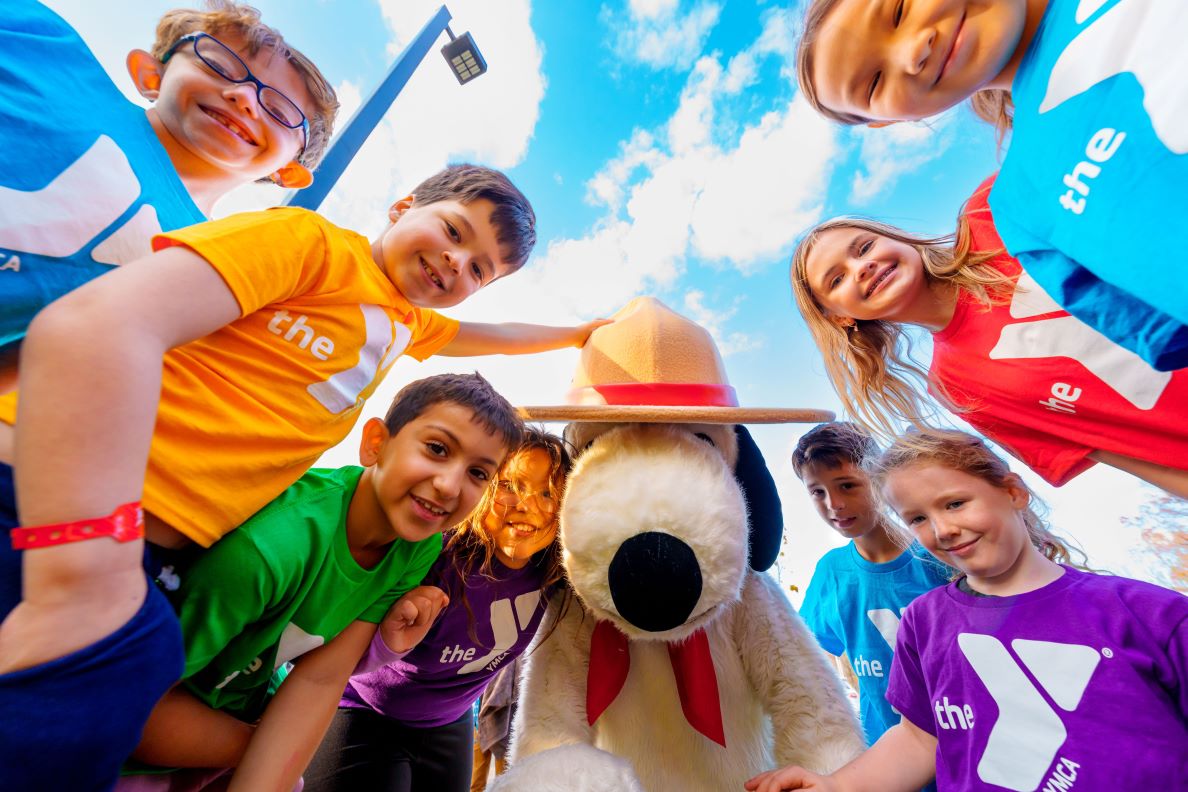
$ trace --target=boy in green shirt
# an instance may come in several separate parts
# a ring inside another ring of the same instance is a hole
[[[407,622],[408,637],[415,643],[432,622],[443,600],[415,588],[440,552],[442,531],[458,523],[473,509],[508,451],[518,445],[522,425],[513,408],[479,375],[443,374],[414,382],[399,391],[385,419],[365,423],[358,467],[312,471],[202,555],[186,573],[177,596],[187,661],[182,681],[153,709],[135,758],[154,765],[180,767],[238,767],[232,786],[248,789],[291,789],[319,743],[352,669],[366,650],[379,623],[400,598],[405,611],[393,610],[393,619]],[[272,698],[268,684],[275,670],[288,661],[296,666]],[[151,778],[126,778],[118,788],[151,789]]]

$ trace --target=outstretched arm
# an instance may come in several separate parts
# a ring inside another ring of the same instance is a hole
[[[862,733],[852,710],[842,692],[837,676],[830,668],[824,654],[773,579],[765,574],[750,572],[744,585],[742,600],[734,612],[734,633],[736,644],[747,649],[742,654],[744,667],[752,685],[765,703],[773,723],[776,762],[804,765],[818,772],[830,772],[858,754],[865,747]]]
[[[329,643],[302,656],[269,703],[244,756],[230,784],[229,792],[289,792],[296,784],[318,747],[333,717],[350,674],[369,645],[377,626],[369,622],[355,621]]]
[[[1173,468],[1107,451],[1097,450],[1090,455],[1093,459],[1131,474],[1182,499],[1188,500],[1188,470]]]
[[[890,792],[911,792],[919,789],[935,777],[936,738],[918,728],[905,718],[900,723],[888,730],[872,747],[832,775],[823,777],[797,767],[787,767],[761,774],[747,781],[744,789],[754,792],[778,792],[801,789],[829,792],[863,792],[874,789]]]
[[[496,324],[461,322],[457,335],[437,354],[460,357],[499,354],[529,354],[558,349],[583,346],[593,330],[612,320],[601,319],[570,327],[562,327],[517,323],[500,323]]]

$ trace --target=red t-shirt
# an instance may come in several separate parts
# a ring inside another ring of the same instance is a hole
[[[1062,310],[1005,251],[990,262],[1002,272],[1016,278],[1017,289],[1010,303],[986,308],[968,293],[961,294],[952,322],[935,335],[930,378],[946,387],[950,399],[969,410],[959,415],[984,435],[1003,446],[1052,484],[1058,487],[1094,464],[1087,456],[1096,449],[1106,450],[1176,468],[1188,468],[1188,369],[1159,373],[1139,358]],[[978,188],[966,207],[974,250],[998,250],[1004,247],[995,229],[987,201],[993,175]]]

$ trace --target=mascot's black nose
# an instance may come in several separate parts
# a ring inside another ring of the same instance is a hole
[[[692,612],[701,595],[702,577],[694,551],[684,542],[674,536],[658,532],[647,532],[633,536],[621,544],[610,564],[608,577],[612,598],[621,616],[640,629],[652,632],[665,631],[682,625]]]

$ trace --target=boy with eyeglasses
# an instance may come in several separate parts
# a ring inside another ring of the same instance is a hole
[[[160,18],[152,51],[133,50],[126,63],[138,93],[153,103],[147,110],[126,100],[74,30],[51,10],[33,0],[6,0],[0,20],[0,393],[15,386],[17,349],[33,316],[57,297],[150,251],[152,235],[203,221],[219,197],[250,181],[271,181],[283,187],[305,187],[327,146],[338,105],[332,87],[315,66],[262,21],[256,9],[227,0],[213,0],[206,11],[177,9]],[[10,703],[0,691],[1,719],[23,733],[5,751],[0,776],[3,788],[91,788],[109,778],[135,740],[152,701],[123,701],[117,688],[105,707],[99,702],[90,713],[97,721],[71,711],[56,729],[32,731],[4,705]],[[17,524],[12,469],[16,393],[0,395],[0,534],[0,614],[6,614],[21,597],[20,557],[11,550],[6,533]],[[169,683],[181,661],[175,650],[155,658],[158,671],[140,675],[134,683],[147,692]],[[43,630],[71,632],[77,625],[50,620]],[[0,666],[12,667],[12,652],[0,649]],[[121,656],[116,652],[101,661],[115,668]],[[53,772],[76,772],[57,783]],[[151,625],[141,625],[141,636],[152,635]],[[70,700],[46,700],[51,708]],[[44,762],[51,749],[58,762]]]

